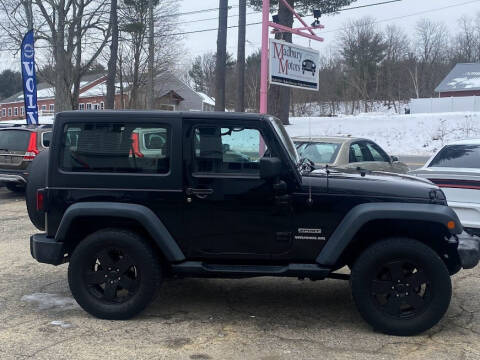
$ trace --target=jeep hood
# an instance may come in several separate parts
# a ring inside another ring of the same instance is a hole
[[[305,174],[302,179],[302,190],[309,191],[310,186],[313,193],[321,193],[326,191],[330,194],[342,194],[354,196],[359,196],[381,198],[418,199],[431,200],[432,193],[438,197],[438,200],[444,200],[444,196],[437,186],[431,182],[421,178],[405,175],[376,171],[367,172],[361,173],[356,170],[339,172],[335,170],[327,172],[324,170],[316,170],[308,174]]]

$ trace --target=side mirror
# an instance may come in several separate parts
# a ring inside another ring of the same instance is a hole
[[[264,157],[260,159],[260,177],[263,179],[269,179],[274,178],[280,176],[280,175],[282,171],[282,163],[280,159],[273,157]]]
[[[398,162],[399,160],[400,159],[396,156],[391,156],[391,162]]]

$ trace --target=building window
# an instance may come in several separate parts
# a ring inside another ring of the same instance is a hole
[[[42,105],[41,108],[42,111],[46,111],[46,105]]]
[[[103,110],[104,110],[105,106],[104,107],[104,102],[101,102],[100,105],[100,109]]]
[[[89,110],[93,109],[92,108],[92,104],[91,103],[87,103],[86,105],[86,109]]]
[[[24,106],[22,106],[20,111],[22,116],[25,114],[25,110]]]
[[[175,111],[175,105],[165,104],[160,104],[159,106],[159,110],[174,111]]]
[[[93,107],[94,110],[98,110],[99,109],[99,105],[98,104],[94,104]]]
[[[2,117],[6,117],[6,108],[2,108]]]
[[[53,112],[54,110],[54,104],[50,104],[49,107],[49,111]]]
[[[85,104],[84,103],[80,103],[79,105],[79,109],[81,110],[85,110]]]
[[[14,116],[18,116],[18,107],[15,107],[14,110]]]
[[[8,116],[11,117],[12,115],[12,108],[8,108]]]

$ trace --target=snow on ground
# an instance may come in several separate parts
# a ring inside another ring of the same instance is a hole
[[[453,141],[472,138],[480,138],[480,112],[459,112],[453,113],[419,114],[401,115],[378,113],[367,113],[354,116],[328,117],[299,117],[290,119],[291,125],[286,127],[290,136],[341,136],[364,137],[374,140],[390,154],[399,155],[431,155],[445,144]]]
[[[26,302],[36,305],[39,310],[71,310],[79,308],[79,306],[73,298],[69,297],[65,297],[57,294],[41,293],[36,293],[29,295],[24,295],[20,300]]]

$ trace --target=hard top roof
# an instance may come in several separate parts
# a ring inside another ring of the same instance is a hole
[[[67,111],[58,113],[55,119],[73,119],[77,120],[80,118],[86,121],[93,121],[97,120],[108,121],[111,119],[113,121],[128,118],[129,121],[138,122],[142,121],[141,117],[148,118],[154,117],[161,118],[178,118],[180,117],[186,119],[219,119],[234,120],[238,119],[251,120],[266,120],[269,116],[253,113],[221,112],[203,112],[197,111],[188,112],[166,111],[122,110],[100,110],[98,111]]]

